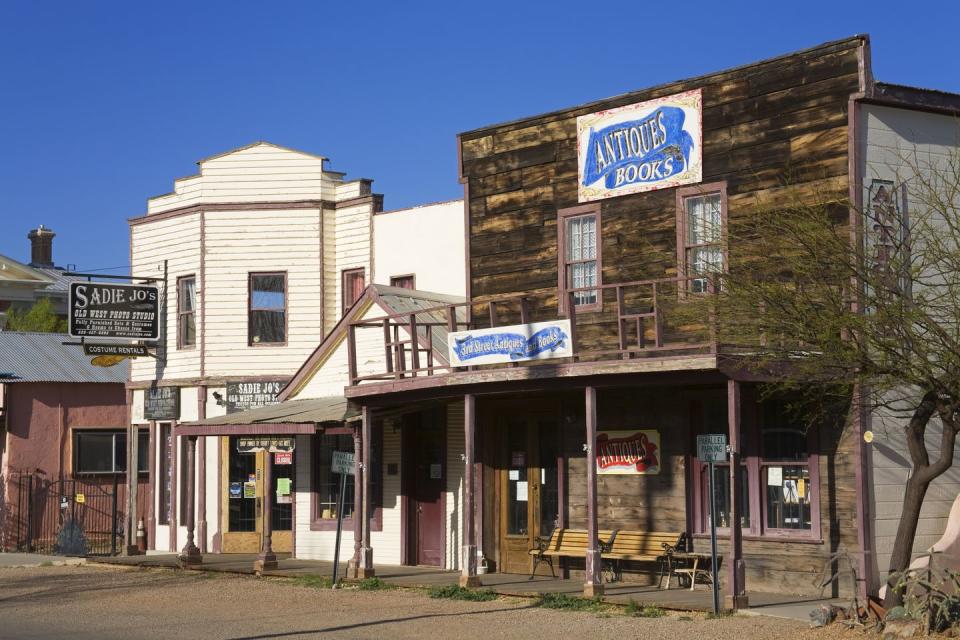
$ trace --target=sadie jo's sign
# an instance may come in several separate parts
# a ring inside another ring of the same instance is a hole
[[[452,332],[448,339],[449,361],[451,366],[461,366],[494,364],[568,357],[574,355],[570,341],[570,320],[559,320],[555,321],[515,325],[470,331]]]
[[[636,430],[632,431],[599,431],[596,439],[597,473],[608,475],[655,475],[660,473],[660,433],[655,430]]]
[[[581,116],[577,118],[579,175],[578,200],[583,202],[694,183],[702,182],[702,91],[698,89],[653,100]]]
[[[154,341],[159,339],[159,295],[157,286],[88,282],[72,282],[69,291],[69,335],[76,337],[115,338]]]

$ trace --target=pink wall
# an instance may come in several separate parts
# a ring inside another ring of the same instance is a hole
[[[16,383],[8,385],[7,403],[9,410],[7,460],[9,470],[15,471],[43,473],[50,479],[57,479],[60,475],[69,476],[72,466],[71,428],[84,428],[103,427],[113,429],[125,429],[127,424],[125,391],[123,384],[83,383]]]

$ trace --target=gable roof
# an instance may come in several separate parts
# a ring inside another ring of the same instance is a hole
[[[296,149],[279,145],[266,141],[261,140],[226,151],[215,154],[198,160],[196,164],[201,165],[206,162],[212,160],[260,146],[267,146],[281,150],[295,153],[314,158],[323,161],[329,160],[326,157]]]
[[[2,378],[4,382],[114,383],[124,384],[128,377],[129,361],[124,361],[112,367],[102,367],[91,365],[91,356],[85,356],[81,347],[62,345],[71,338],[67,334],[0,331],[0,370],[10,376]]]
[[[466,301],[463,297],[375,284],[370,284],[324,339],[301,366],[278,395],[278,400],[284,401],[305,386],[327,359],[346,338],[349,325],[361,319],[372,306],[376,305],[382,309],[384,315],[414,313],[418,322],[440,323],[441,326],[432,326],[432,343],[434,351],[434,358],[442,362],[447,362],[447,337],[445,310],[429,310],[452,304],[461,304]],[[457,307],[458,320],[465,319],[465,308]],[[425,337],[425,328],[423,333],[417,332],[421,337]]]
[[[34,267],[0,254],[0,281],[14,281],[26,283],[31,283],[35,282],[38,286],[48,286],[54,283],[53,277],[46,272],[47,270]]]

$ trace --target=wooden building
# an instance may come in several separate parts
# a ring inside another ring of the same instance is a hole
[[[557,530],[587,530],[582,551],[566,565],[588,595],[603,592],[599,531],[687,533],[696,552],[708,549],[707,466],[696,457],[696,435],[725,434],[731,455],[715,474],[722,580],[729,607],[747,604],[746,589],[816,595],[815,578],[839,551],[853,556],[861,592],[876,584],[868,480],[869,455],[860,435],[869,416],[856,415],[842,428],[805,429],[775,399],[760,401],[755,378],[736,366],[736,351],[716,340],[709,317],[689,318],[683,302],[693,296],[709,296],[737,247],[728,245],[726,232],[758,204],[777,206],[789,192],[856,200],[866,170],[856,151],[866,138],[862,117],[869,104],[923,111],[942,109],[927,91],[896,103],[872,77],[868,37],[858,36],[753,64],[460,134],[458,163],[464,188],[467,237],[467,303],[355,320],[348,335],[354,353],[365,340],[382,340],[379,366],[353,360],[346,396],[362,410],[363,441],[369,441],[380,416],[408,415],[403,436],[428,446],[438,436],[425,426],[431,413],[464,406],[463,584],[475,584],[478,563],[500,572],[528,573],[534,564],[531,551]],[[624,573],[629,580],[655,579],[656,565],[627,561]],[[375,544],[365,531],[358,559],[365,573],[374,572]],[[425,361],[424,354],[438,351],[433,330],[443,326],[448,357]],[[390,337],[396,329],[416,338],[414,348]],[[363,478],[368,497],[387,488]],[[850,592],[851,582],[847,579],[833,584],[833,593]]]
[[[256,552],[263,542],[267,455],[238,452],[238,438],[257,431],[221,428],[187,438],[179,424],[223,417],[277,402],[279,392],[373,282],[405,288],[426,283],[454,295],[463,293],[462,206],[455,202],[384,212],[382,195],[373,192],[371,179],[346,180],[343,173],[329,169],[325,157],[260,142],[199,161],[199,174],[175,180],[173,192],[147,200],[147,214],[130,219],[132,276],[158,278],[164,292],[159,357],[134,360],[127,386],[131,423],[149,436],[149,476],[154,489],[148,502],[147,535],[150,550],[177,551],[195,543],[197,552]],[[283,501],[273,500],[273,545],[278,552],[293,552],[297,519],[304,516],[293,497],[302,476],[309,479],[309,437],[306,445],[273,472],[272,485],[284,487]],[[434,244],[453,248],[451,257],[431,263],[409,248]]]

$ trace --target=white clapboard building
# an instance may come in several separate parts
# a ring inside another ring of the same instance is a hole
[[[129,220],[132,276],[159,278],[165,295],[158,358],[139,358],[132,363],[127,396],[132,423],[149,431],[149,482],[152,497],[145,526],[150,551],[179,551],[186,545],[189,497],[193,493],[196,543],[201,552],[258,552],[262,544],[265,453],[239,453],[237,440],[243,435],[272,435],[253,426],[230,431],[212,428],[195,440],[194,492],[188,491],[188,438],[180,425],[237,414],[276,403],[280,392],[345,315],[370,295],[373,282],[392,291],[428,287],[438,296],[464,296],[464,241],[462,200],[384,213],[382,195],[371,192],[372,179],[347,179],[343,173],[328,169],[326,157],[261,142],[200,160],[198,174],[175,180],[173,192],[149,199],[146,214]],[[308,455],[325,436],[319,432],[299,435],[294,456],[281,456],[271,473],[273,550],[290,553],[301,539],[306,554],[322,542],[310,540],[309,531],[325,532],[324,507],[314,514],[301,505],[301,494],[320,490]]]

